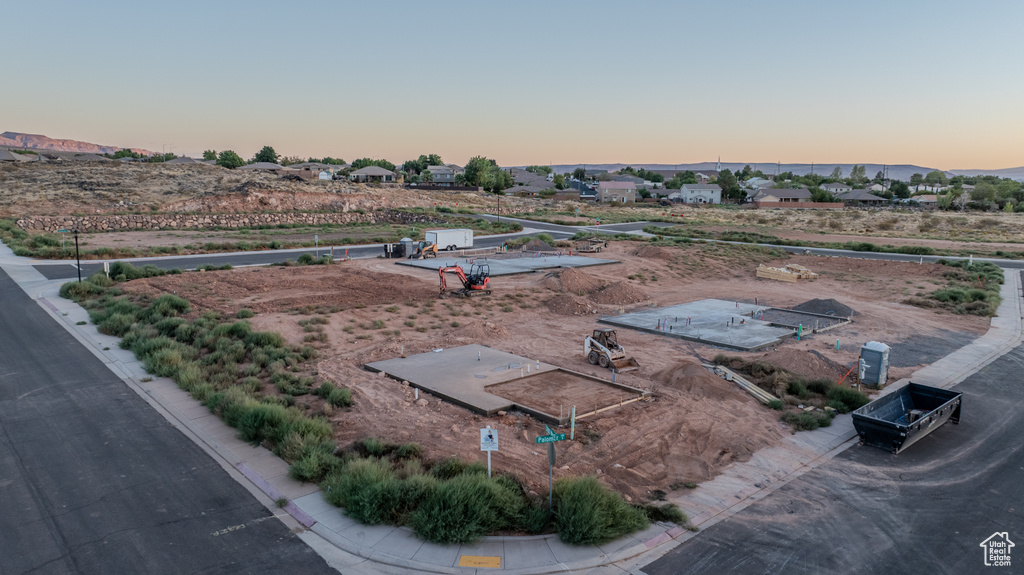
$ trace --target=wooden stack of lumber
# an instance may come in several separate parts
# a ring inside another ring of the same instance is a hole
[[[732,381],[738,385],[745,391],[756,399],[761,403],[767,405],[770,401],[778,399],[771,393],[757,386],[729,368],[719,365],[702,364],[705,368],[722,377],[728,381]]]
[[[790,264],[782,268],[769,267],[762,264],[757,268],[756,277],[791,282],[796,282],[800,279],[816,279],[819,275],[802,266],[794,264]]]

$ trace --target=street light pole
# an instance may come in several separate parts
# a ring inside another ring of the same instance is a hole
[[[501,225],[500,224],[500,199],[501,195],[499,192],[497,199],[498,206],[497,213],[497,224]]]

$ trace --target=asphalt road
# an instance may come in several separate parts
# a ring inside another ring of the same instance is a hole
[[[896,457],[880,449],[858,445],[715,526],[641,569],[649,575],[704,574],[903,574],[1021,573],[1024,569],[1024,554],[1014,553],[1015,568],[984,567],[981,542],[996,532],[1007,532],[1018,547],[1024,544],[1024,389],[1024,347],[1019,347],[954,388],[964,393],[961,424],[945,424]]]
[[[0,573],[264,573],[334,573],[329,566],[196,445],[168,423],[28,297],[6,274],[0,271],[0,350],[0,514]]]

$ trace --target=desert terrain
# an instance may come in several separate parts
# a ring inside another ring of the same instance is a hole
[[[903,304],[904,299],[944,283],[941,265],[786,255],[759,248],[706,244],[668,248],[621,240],[600,255],[623,261],[614,265],[492,278],[493,296],[468,299],[438,299],[436,272],[399,266],[387,260],[355,260],[328,266],[254,268],[133,280],[122,287],[129,295],[174,293],[191,301],[197,313],[213,309],[231,318],[241,309],[253,310],[252,327],[282,333],[291,344],[314,344],[320,352],[312,368],[318,380],[330,380],[353,390],[354,407],[333,411],[312,395],[297,400],[310,414],[326,414],[334,425],[336,441],[343,447],[367,437],[422,444],[426,457],[480,459],[478,429],[488,424],[498,430],[502,448],[492,461],[497,470],[515,473],[539,493],[546,488],[547,456],[532,440],[544,431],[541,422],[514,412],[488,419],[421,392],[418,402],[411,387],[362,369],[369,362],[475,343],[610,380],[610,372],[589,364],[581,352],[583,336],[594,329],[600,316],[715,297],[787,308],[815,298],[833,298],[857,311],[851,324],[764,351],[728,354],[766,361],[805,376],[838,379],[855,363],[861,344],[874,339],[893,346],[891,381],[906,375],[985,332],[989,320]],[[623,406],[581,421],[575,440],[559,444],[556,476],[594,473],[633,501],[649,499],[655,491],[668,492],[715,477],[728,463],[744,460],[792,431],[775,412],[698,366],[724,350],[660,336],[619,329],[619,341],[642,367],[618,376],[621,383],[653,391],[652,400]],[[754,278],[757,264],[799,263],[821,274],[818,280],[794,284]],[[316,317],[327,323],[312,329],[308,320]]]

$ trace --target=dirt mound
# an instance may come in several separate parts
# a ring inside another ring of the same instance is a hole
[[[642,290],[624,281],[621,281],[610,284],[599,290],[591,293],[591,298],[596,302],[602,304],[611,304],[618,305],[643,302],[649,299],[646,293]]]
[[[827,299],[813,299],[795,306],[792,308],[793,310],[826,315],[831,315],[848,318],[858,314],[858,312],[834,299],[829,298]]]
[[[827,358],[813,350],[806,351],[789,347],[779,347],[778,351],[774,351],[763,354],[759,359],[764,362],[791,372],[806,379],[828,379],[836,381],[846,373],[849,368]]]
[[[555,251],[555,248],[549,244],[539,239],[535,238],[523,245],[521,248],[524,251]]]
[[[595,303],[607,305],[621,305],[646,301],[650,298],[644,291],[624,281],[610,283],[580,270],[576,268],[571,268],[552,275],[545,279],[544,284],[550,289],[580,297],[587,297]]]
[[[553,313],[561,315],[582,315],[596,313],[596,309],[587,302],[581,300],[569,294],[563,294],[554,297],[546,302],[547,308]]]
[[[659,382],[664,385],[681,392],[694,399],[702,399],[706,398],[717,401],[729,399],[742,399],[742,392],[735,385],[711,373],[705,368],[695,362],[682,362],[659,371],[652,375],[652,380]]]
[[[673,254],[667,250],[657,246],[653,246],[645,245],[633,251],[632,255],[643,258],[663,260],[673,260]]]

